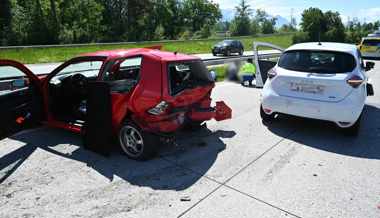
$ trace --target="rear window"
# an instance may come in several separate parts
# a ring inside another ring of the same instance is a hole
[[[380,39],[366,39],[368,40],[364,40],[363,43],[364,46],[371,46],[380,47]]]
[[[193,61],[189,62],[181,62],[173,63],[169,64],[168,73],[169,73],[170,87],[171,95],[175,95],[182,91],[186,89],[192,89],[201,86],[207,85],[214,82],[210,73],[205,65],[202,61]]]
[[[325,74],[335,74],[352,72],[356,68],[356,63],[355,59],[352,55],[345,53],[340,52],[322,51],[314,51],[301,50],[297,51],[289,51],[284,53],[281,57],[279,61],[279,67],[289,70],[303,72],[307,72]]]

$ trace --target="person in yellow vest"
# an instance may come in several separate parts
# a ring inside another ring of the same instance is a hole
[[[245,86],[252,86],[256,77],[256,67],[254,63],[253,64],[253,59],[248,59],[246,63],[240,68],[238,75],[242,85]]]

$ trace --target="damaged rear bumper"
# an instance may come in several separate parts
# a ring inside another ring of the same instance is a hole
[[[219,101],[221,102],[216,102],[216,106],[212,107],[202,108],[203,107],[196,108],[192,108],[189,112],[188,110],[184,111],[177,112],[162,116],[151,119],[147,119],[141,120],[137,118],[134,119],[137,124],[145,131],[156,133],[173,133],[182,128],[186,123],[191,122],[200,122],[207,121],[213,119],[217,121],[221,121],[233,118],[232,117],[232,109],[226,105],[223,101]]]

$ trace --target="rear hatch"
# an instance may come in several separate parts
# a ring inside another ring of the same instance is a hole
[[[327,51],[318,51],[298,50],[285,52],[280,59],[278,65],[274,70],[276,71],[277,75],[272,82],[272,86],[275,92],[282,96],[304,99],[331,102],[337,102],[342,100],[352,92],[352,87],[348,85],[346,81],[350,75],[350,74],[356,67],[356,62],[354,57],[347,53]]]

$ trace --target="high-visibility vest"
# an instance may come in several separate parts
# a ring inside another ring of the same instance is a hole
[[[239,72],[239,75],[255,75],[256,73],[256,66],[254,64],[250,63],[245,63],[247,64],[244,64],[241,68]]]

